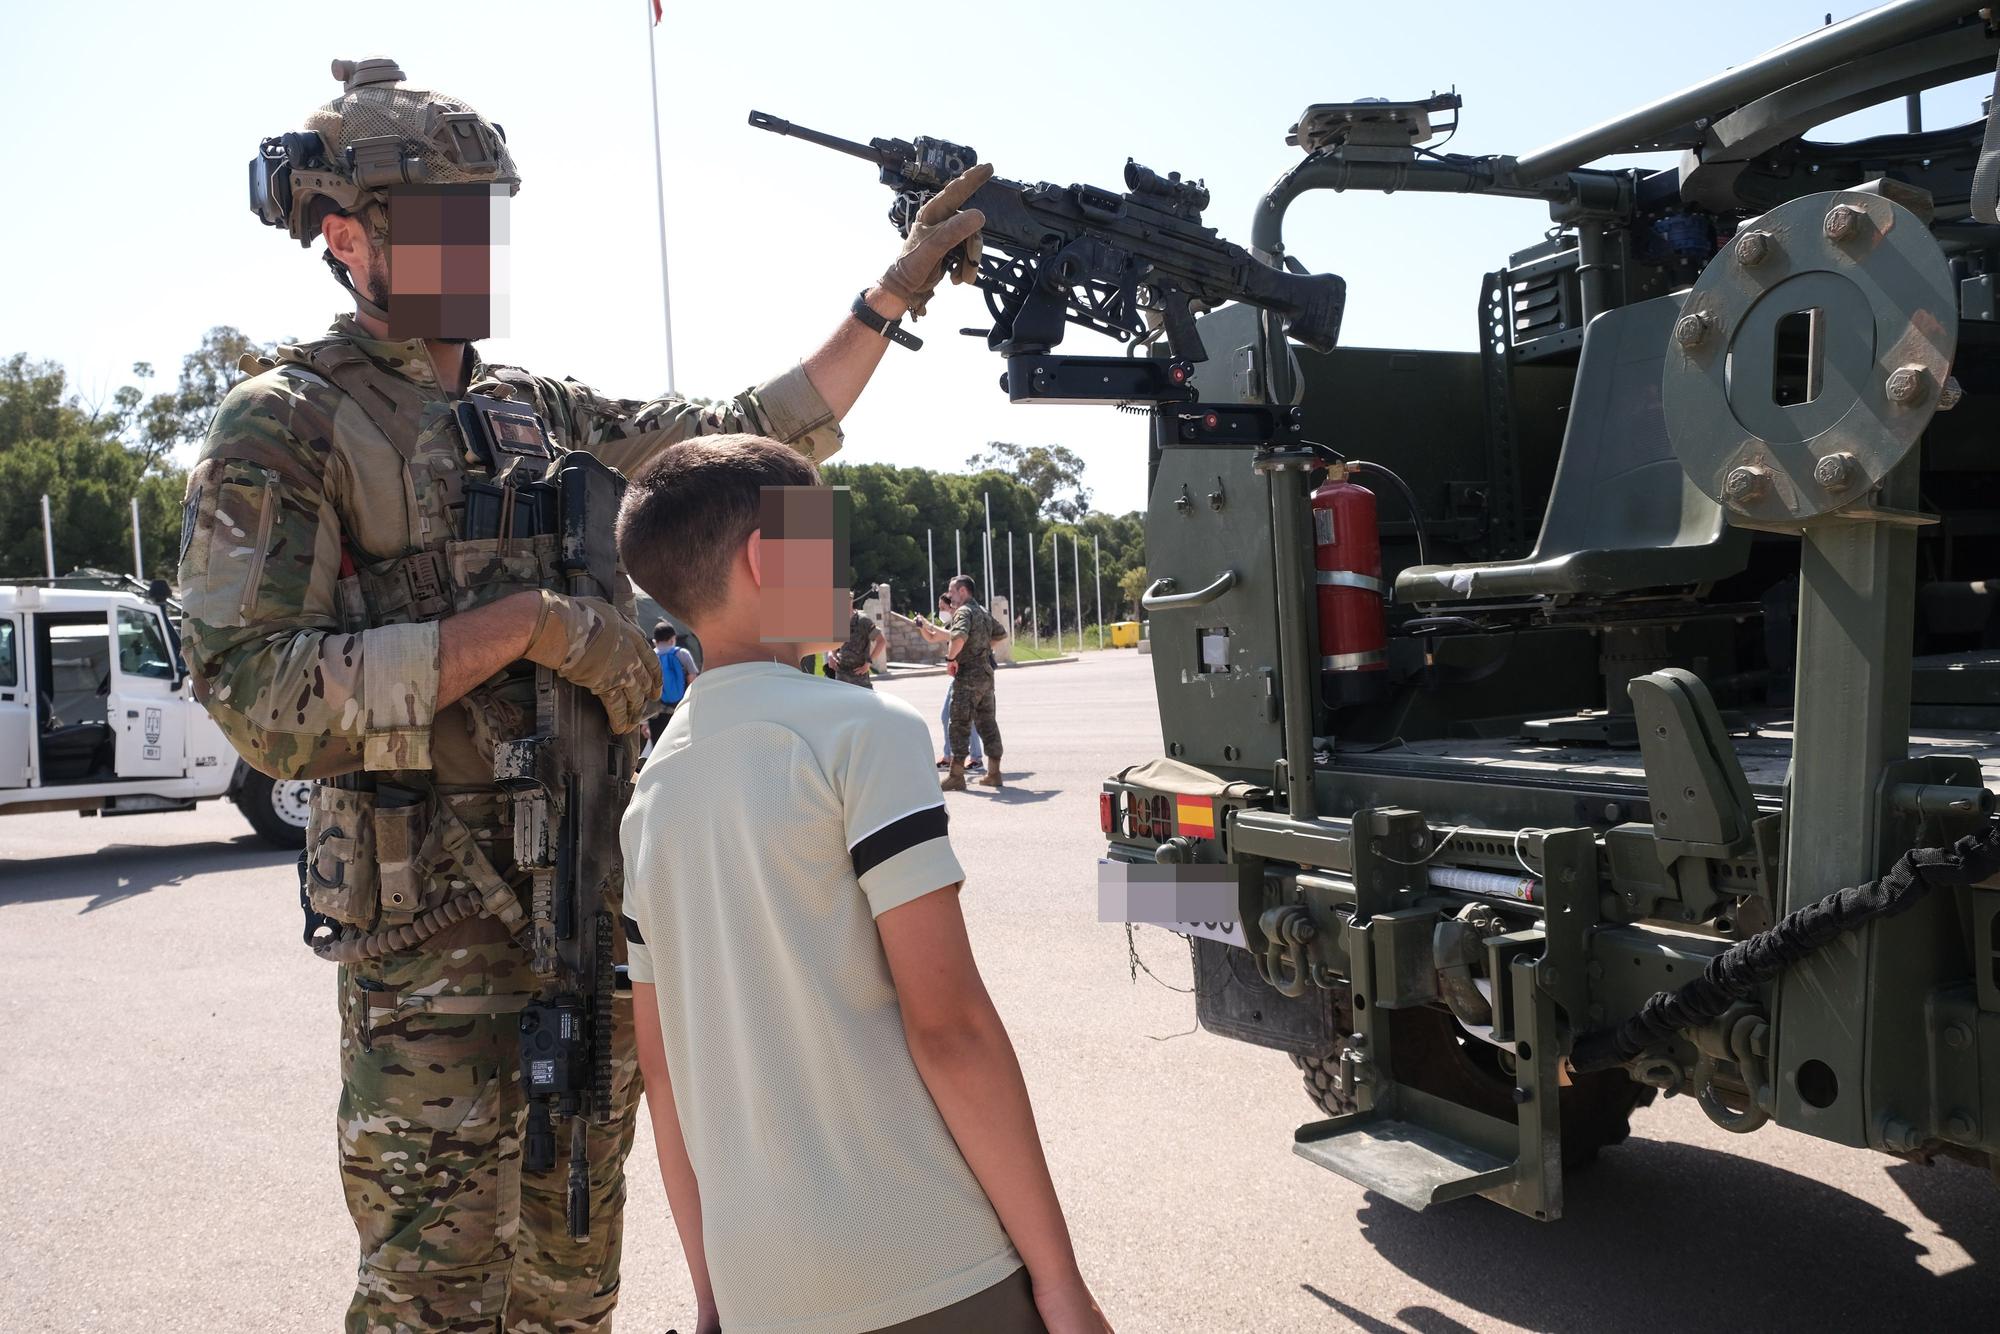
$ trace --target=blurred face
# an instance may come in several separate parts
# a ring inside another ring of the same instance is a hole
[[[971,593],[969,588],[961,584],[953,587],[950,592],[950,602],[953,607],[961,606],[970,599]]]
[[[845,640],[854,603],[846,581],[851,531],[851,492],[846,487],[794,486],[763,488],[758,536],[760,600],[760,643],[798,645],[802,651],[812,651],[811,646],[837,644]]]
[[[328,217],[322,229],[330,251],[347,267],[355,283],[370,301],[389,310],[388,337],[398,340],[425,339],[460,343],[507,333],[508,186],[456,185],[452,186],[397,186],[389,191],[387,244],[360,218]]]

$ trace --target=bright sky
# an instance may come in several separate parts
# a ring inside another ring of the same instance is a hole
[[[658,37],[678,387],[697,396],[723,396],[768,377],[815,346],[895,252],[885,192],[864,163],[746,127],[752,108],[852,139],[929,134],[973,145],[1008,178],[1120,186],[1125,158],[1207,179],[1215,201],[1205,219],[1241,245],[1257,198],[1299,157],[1282,136],[1308,103],[1380,96],[1407,100],[1455,85],[1468,103],[1452,151],[1523,153],[1748,58],[1822,22],[1826,0],[1683,0],[1667,11],[1554,3],[1275,3],[1019,4],[1003,9],[765,0],[669,3]],[[14,201],[0,216],[0,251],[11,260],[0,305],[0,356],[20,351],[66,364],[79,391],[106,395],[146,359],[166,385],[207,327],[229,323],[263,339],[314,334],[343,303],[323,264],[247,212],[245,168],[261,137],[293,128],[338,89],[327,69],[333,57],[393,56],[417,86],[459,95],[505,126],[525,183],[514,203],[511,336],[485,345],[488,358],[578,379],[612,395],[646,396],[665,388],[645,0],[289,3],[245,6],[200,0],[96,0],[11,7],[0,65],[0,175]],[[1471,349],[1480,276],[1547,229],[1540,205],[1463,197],[1317,194],[1292,208],[1286,239],[1297,258],[1349,280],[1345,343]],[[989,439],[1065,443],[1084,456],[1097,507],[1119,512],[1144,505],[1143,426],[1106,408],[1012,407],[997,387],[1000,360],[955,329],[985,322],[976,292],[946,289],[921,325],[922,352],[893,349],[848,424],[848,459],[956,469]],[[1925,117],[1933,128],[1978,115],[1979,82],[1929,94]],[[1899,106],[1860,119],[1860,134],[1902,129]],[[1099,351],[1079,332],[1063,348]]]

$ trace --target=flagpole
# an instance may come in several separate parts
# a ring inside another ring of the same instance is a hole
[[[1031,594],[1031,627],[1035,649],[1040,650],[1040,643],[1036,575],[1035,567],[1037,548],[1035,533],[1032,527],[1028,544]]]
[[[1084,647],[1084,619],[1080,588],[1080,543],[1073,533],[1073,588],[1079,623],[1078,649],[1081,654]]]
[[[662,306],[667,392],[675,391],[675,379],[664,189],[663,155],[659,116],[655,31],[660,21],[660,11],[656,10],[657,0],[644,0],[649,24],[646,42],[648,51],[651,82],[653,136],[655,141],[656,177],[660,247]]]
[[[1014,599],[1014,532],[1010,529],[1007,534],[1008,558],[1008,615],[1010,623],[1008,629],[1011,636],[1018,624],[1018,611]]]

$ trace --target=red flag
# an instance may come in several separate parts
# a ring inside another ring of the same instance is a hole
[[[652,0],[652,5],[654,16],[654,25],[656,26],[662,21],[663,13],[662,0]]]

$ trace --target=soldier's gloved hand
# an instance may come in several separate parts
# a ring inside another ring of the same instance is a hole
[[[880,279],[880,287],[907,303],[912,317],[924,314],[927,302],[944,275],[948,258],[951,262],[951,276],[954,283],[970,283],[976,275],[982,247],[980,231],[986,219],[977,209],[963,209],[964,202],[994,174],[990,163],[977,164],[949,183],[922,207],[910,229],[903,250]],[[963,243],[964,249],[955,259],[951,253]]]
[[[625,734],[638,726],[652,701],[659,699],[663,681],[657,657],[643,633],[607,603],[595,598],[567,596],[541,589],[539,615],[523,658],[552,669],[567,680],[594,693],[605,706],[613,733]]]

